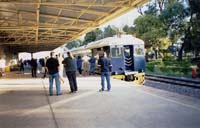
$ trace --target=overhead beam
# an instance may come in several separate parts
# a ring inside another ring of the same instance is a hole
[[[58,17],[58,19],[69,20],[75,20],[78,18],[74,17],[69,17],[59,16],[59,17],[55,15],[49,14],[45,14],[40,12],[40,16],[44,17],[53,18],[54,19]],[[37,16],[37,14],[35,12],[22,10],[19,9],[18,11],[10,9],[0,9],[0,11],[4,12],[13,13],[17,13],[15,14],[19,13],[23,13],[32,14]],[[78,19],[79,21],[84,22],[94,22],[92,20],[86,19]],[[1,5],[1,1],[0,3]]]
[[[40,22],[39,24],[40,11],[40,4],[41,0],[38,0],[39,2],[38,6],[37,4],[36,17],[37,15],[36,20],[36,30],[35,43],[38,44],[38,36],[39,30],[39,26]]]
[[[77,20],[78,22],[78,20],[87,10],[88,9],[93,5],[95,1],[94,1],[86,7],[88,8],[86,9],[80,13],[76,20],[73,20],[71,24],[72,26]]]
[[[62,30],[69,29],[79,29],[77,30],[89,28],[91,27],[87,26],[68,26],[62,25],[58,25],[56,26],[41,26],[37,29],[43,30],[58,29],[64,29]],[[4,31],[15,30],[34,30],[38,27],[36,26],[6,26],[4,27],[3,25],[1,28],[0,26],[0,30],[6,30]]]
[[[21,5],[19,4],[24,5],[37,5],[37,4],[49,6],[86,6],[86,7],[90,4],[90,0],[89,2],[81,2],[73,1],[75,2],[70,1],[66,1],[64,2],[0,2],[0,4],[12,4]],[[103,2],[97,2],[91,6],[98,7],[131,7],[131,4],[129,4],[129,0],[117,0],[119,1]]]
[[[70,6],[66,8],[65,6],[63,7],[62,5],[62,10],[65,11],[77,12],[80,13],[84,11],[84,12],[88,14],[99,15],[103,15],[108,14],[108,12],[98,11],[100,10],[88,9],[79,9],[74,7],[70,7]],[[55,6],[46,6],[46,7],[54,9],[61,9],[59,7]],[[85,11],[86,10],[88,11]]]
[[[64,39],[60,39],[62,40],[58,39],[56,40],[43,40],[39,41],[39,44],[46,44],[47,42],[48,46],[55,45],[61,45],[67,41]],[[30,41],[23,41],[23,42],[19,40],[18,42],[9,41],[7,42],[0,42],[0,45],[17,44],[22,45],[23,44],[24,45],[28,45],[26,46],[32,45],[32,46],[36,45],[34,40]]]

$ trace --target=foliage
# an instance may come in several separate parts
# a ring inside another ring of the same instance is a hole
[[[188,52],[192,51],[196,57],[197,56],[200,54],[200,41],[199,43],[200,37],[200,1],[198,0],[189,0],[190,10],[190,20],[188,24],[187,29],[185,29],[185,35],[183,39],[183,43],[181,48],[179,52],[179,60],[182,60],[182,55],[184,49],[187,53]]]
[[[101,29],[97,28],[98,29],[94,29],[96,30],[94,31],[96,35],[96,40],[104,39],[103,38],[103,31]]]
[[[159,41],[160,42],[159,45],[160,50],[167,50],[169,47],[170,45],[171,47],[172,43],[170,39],[168,38],[160,38]]]
[[[177,1],[173,2],[167,3],[165,8],[161,13],[159,16],[159,18],[161,21],[161,22],[165,24],[165,30],[168,31],[169,36],[172,41],[175,42],[183,35],[184,35],[184,31],[186,23],[186,20],[185,20],[189,13],[188,14],[188,9],[186,9],[182,3]]]
[[[67,47],[69,49],[75,48],[80,46],[81,42],[80,40],[74,40],[72,41],[68,43],[67,43],[65,47]]]
[[[170,57],[164,61],[160,60],[155,60],[157,61],[150,62],[146,64],[146,69],[147,73],[152,73],[165,75],[176,76],[180,76],[191,77],[191,65],[188,61],[184,61],[180,62],[173,59],[173,58]]]
[[[116,35],[117,32],[109,25],[109,27],[108,25],[105,29],[104,27],[104,38],[109,37],[113,37],[111,36]]]
[[[145,16],[140,16],[140,17],[136,19],[134,23],[135,27],[136,36],[144,40],[145,41],[145,45],[147,48],[150,47],[158,47],[158,45],[160,38],[162,38],[166,36],[166,32],[161,28],[163,28],[163,24],[162,23],[157,16],[153,15],[143,15]]]
[[[147,4],[147,8],[149,8],[143,12],[146,14],[149,14],[156,15],[158,11],[157,7],[156,2],[152,3]]]
[[[84,45],[86,45],[90,42],[92,42],[96,40],[96,33],[93,31],[86,33],[85,37],[84,38]]]
[[[123,28],[123,31],[127,33],[125,34],[129,34],[134,35],[135,31],[134,27],[130,27],[127,25],[126,24]]]
[[[194,0],[194,4],[193,1],[190,0],[190,2],[192,13],[191,19],[190,21],[191,29],[189,29],[190,33],[191,33],[190,35],[191,43],[192,47],[196,53],[197,54],[199,54],[200,50],[200,1],[198,0]]]

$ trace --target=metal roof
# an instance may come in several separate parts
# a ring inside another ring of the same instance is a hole
[[[131,10],[132,9],[148,1],[149,0],[0,0],[0,46],[7,46],[16,52],[32,52],[48,50],[52,50],[55,48],[60,46],[65,43],[74,39],[108,21]]]

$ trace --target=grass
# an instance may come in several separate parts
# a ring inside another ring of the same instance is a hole
[[[148,62],[146,65],[146,73],[157,74],[171,76],[183,77],[187,77],[191,78],[192,74],[192,67],[191,69],[192,64],[190,62],[184,61],[178,62],[180,61],[172,60],[166,60],[164,61],[160,59],[159,60],[151,61],[153,62]]]

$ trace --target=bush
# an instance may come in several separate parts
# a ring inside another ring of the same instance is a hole
[[[175,61],[170,61],[172,62],[167,61],[163,63],[159,61],[155,62],[147,63],[146,68],[146,72],[165,75],[176,76],[192,77],[191,76],[191,72],[192,70],[190,66],[191,64],[187,62],[180,62],[182,63]],[[156,66],[157,68],[154,67]]]
[[[146,71],[148,71],[153,72],[154,70],[154,65],[146,65]]]

